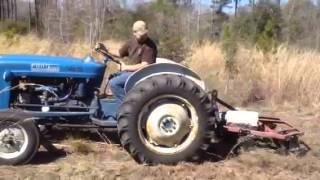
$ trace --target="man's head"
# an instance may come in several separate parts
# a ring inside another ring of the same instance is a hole
[[[133,34],[137,40],[139,42],[143,42],[147,39],[148,35],[148,29],[146,23],[144,21],[138,20],[140,21],[136,21],[133,25],[132,30],[133,30]]]

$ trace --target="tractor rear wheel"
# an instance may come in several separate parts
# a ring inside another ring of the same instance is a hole
[[[198,161],[207,149],[210,143],[215,137],[215,122],[214,111],[207,95],[196,83],[186,78],[173,75],[159,75],[145,80],[132,89],[127,95],[119,110],[118,117],[118,130],[120,139],[123,146],[136,161],[140,163],[151,164],[175,164],[182,161]]]

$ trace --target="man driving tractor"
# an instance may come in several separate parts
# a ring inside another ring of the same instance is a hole
[[[146,23],[143,21],[136,21],[133,25],[132,29],[133,31],[133,38],[126,42],[119,50],[119,58],[128,58],[128,62],[127,60],[125,64],[123,61],[120,61],[120,72],[114,77],[110,81],[110,86],[113,94],[116,99],[122,101],[125,95],[125,91],[124,88],[126,81],[132,73],[147,66],[147,65],[152,64],[156,62],[157,52],[157,48],[155,44],[152,39],[148,35],[148,29]]]

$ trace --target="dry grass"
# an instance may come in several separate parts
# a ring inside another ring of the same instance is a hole
[[[309,51],[303,51],[282,46],[277,49],[274,53],[264,54],[256,49],[247,49],[241,46],[235,58],[236,62],[236,67],[239,72],[233,79],[229,78],[225,68],[224,57],[219,44],[206,43],[201,46],[193,46],[191,56],[187,58],[187,63],[204,78],[210,88],[217,88],[226,98],[239,105],[261,101],[268,105],[283,105],[303,108],[303,107],[316,109],[320,107],[320,91],[317,90],[320,88],[320,77],[318,72],[320,68],[320,53]]]
[[[77,153],[86,155],[95,151],[93,149],[89,143],[83,140],[77,140],[75,141],[71,141],[71,144],[70,142],[71,149],[73,153]]]
[[[40,39],[34,35],[31,34],[26,36],[17,36],[12,40],[8,40],[3,36],[0,35],[0,54],[32,54],[47,55],[70,56],[82,58],[89,54],[97,56],[97,54],[93,52],[91,47],[83,42],[79,41],[80,42],[68,43],[60,43],[53,40],[44,39]],[[111,40],[103,41],[112,53],[119,48],[121,44],[121,42]]]

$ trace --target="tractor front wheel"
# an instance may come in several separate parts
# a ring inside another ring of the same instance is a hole
[[[0,165],[18,165],[27,163],[33,158],[37,151],[39,147],[39,134],[38,129],[32,119],[26,119],[19,122],[15,120],[1,120],[0,123]]]
[[[189,161],[200,160],[200,158],[208,148],[209,144],[214,137],[215,124],[214,111],[207,95],[199,86],[192,81],[183,77],[172,75],[159,75],[145,80],[132,89],[127,95],[119,110],[118,117],[118,130],[120,139],[123,146],[137,162],[148,164],[174,164],[183,161]]]

